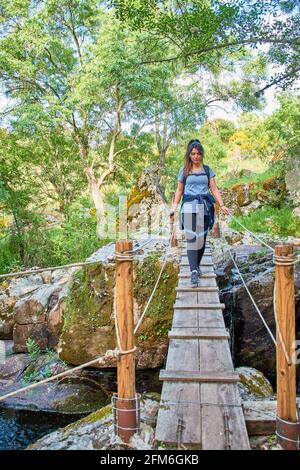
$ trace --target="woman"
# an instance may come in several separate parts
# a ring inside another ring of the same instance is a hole
[[[206,171],[203,165],[204,149],[199,140],[196,139],[189,142],[186,150],[184,165],[180,170],[178,174],[178,186],[176,191],[172,208],[170,212],[170,217],[174,216],[177,206],[183,194],[183,199],[181,209],[181,217],[183,228],[184,226],[187,242],[187,254],[191,272],[191,280],[190,284],[193,288],[198,286],[198,280],[201,276],[200,264],[204,253],[206,240],[210,222],[209,207],[209,188],[215,199],[224,214],[229,214],[229,209],[225,206],[215,181],[215,172],[207,166]]]

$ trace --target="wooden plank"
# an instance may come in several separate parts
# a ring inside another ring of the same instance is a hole
[[[166,369],[170,370],[177,369],[188,371],[189,370],[199,370],[199,345],[197,339],[188,339],[186,340],[171,340],[169,343],[168,354],[166,364]]]
[[[215,265],[211,262],[208,262],[204,261],[203,263],[201,260],[200,269],[203,266],[213,266]],[[189,266],[189,263],[185,261],[182,261],[180,264],[180,266]]]
[[[208,252],[204,252],[203,256],[201,260],[201,261],[204,260],[212,259],[212,257],[211,252],[207,253]],[[182,252],[181,251],[180,257],[181,255],[181,259],[186,259],[188,256],[186,251]]]
[[[219,292],[219,291],[218,287],[204,286],[200,286],[196,288],[188,287],[176,287],[175,290],[177,292],[192,292],[196,291],[197,292]]]
[[[202,428],[202,448],[207,450],[214,449],[226,449],[227,446],[232,449],[248,449],[249,445],[244,418],[242,413],[237,386],[227,385],[224,380],[223,384],[201,384],[200,393],[202,403],[208,405],[202,405],[201,418]],[[206,370],[209,363],[212,373],[217,373],[224,374],[228,371],[234,372],[228,341],[204,340],[200,340],[200,371]],[[226,432],[224,428],[228,425],[231,432]]]
[[[223,373],[224,371],[228,372],[229,371],[233,372],[234,369],[230,352],[228,341],[222,340],[218,340],[204,339],[200,341],[200,370],[207,370],[209,364],[209,369],[213,372],[218,372]]]
[[[209,371],[187,370],[178,370],[162,369],[159,376],[159,380],[164,381],[168,381],[173,382],[177,381],[182,382],[188,382],[221,383],[235,383],[239,382],[239,375],[234,372],[213,372]]]
[[[173,309],[204,309],[208,310],[213,309],[219,309],[224,310],[225,308],[225,304],[221,303],[206,303],[200,304],[202,303],[181,304],[175,303],[173,307],[175,308]]]
[[[200,391],[202,404],[201,419],[202,447],[205,450],[223,450],[227,448],[229,450],[246,450],[250,449],[249,441],[246,427],[239,396],[238,388],[236,384],[207,384],[201,384]],[[229,431],[224,430],[227,426]]]
[[[246,423],[248,435],[268,435],[275,434],[276,428],[277,400],[268,400],[264,399],[257,401],[242,401],[242,407]],[[300,397],[297,400],[299,407],[300,403]]]
[[[197,287],[190,287],[191,291],[176,291],[176,306],[180,300],[183,305],[192,303],[197,304],[220,304],[219,296],[217,291],[199,291]]]
[[[186,327],[197,328],[199,323],[198,316],[198,311],[194,310],[184,310],[180,309],[182,310],[174,310],[172,327],[183,328],[181,327]]]
[[[210,278],[215,279],[217,277],[215,273],[212,270],[211,272],[207,272],[203,273],[200,279],[203,278]],[[191,276],[190,271],[189,273],[186,269],[186,272],[180,272],[178,275],[179,278],[190,278]]]
[[[218,328],[220,327],[225,328],[225,326],[222,311],[220,310],[210,310],[212,311],[203,310],[175,309],[174,311],[172,328],[189,328],[207,327],[205,328],[213,327]]]
[[[176,443],[178,439],[178,420],[182,419],[184,423],[181,442],[192,448],[225,448],[226,441],[223,409],[227,412],[229,424],[237,427],[237,437],[230,434],[230,442],[231,448],[249,448],[249,444],[243,415],[239,400],[237,385],[239,379],[238,374],[234,373],[228,342],[228,333],[225,328],[222,312],[222,305],[219,301],[218,290],[213,265],[200,267],[204,273],[199,280],[199,288],[193,288],[189,287],[190,275],[190,268],[188,263],[181,263],[180,268],[172,328],[169,334],[170,338],[166,369],[161,371],[160,379],[163,380],[163,386],[156,430],[156,439],[168,443]],[[202,436],[203,429],[206,434]]]
[[[204,252],[201,262],[203,260],[212,259],[212,253],[210,252]],[[180,257],[181,259],[185,259],[186,260],[188,256],[186,250],[182,250],[180,253]]]
[[[207,273],[211,273],[215,274],[213,266],[204,266],[200,265],[201,270],[203,274],[201,275],[205,275]],[[180,264],[180,269],[179,274],[187,273],[191,274],[190,266],[187,264],[183,266],[184,265]]]
[[[183,240],[181,240],[180,243],[184,246],[189,242],[185,239]],[[206,241],[206,245],[204,245],[208,248],[211,248],[212,247],[211,243],[207,241],[207,238]]]
[[[275,434],[276,430],[276,416],[277,400],[262,400],[260,401],[243,401],[242,406],[246,423],[247,431],[249,436],[256,435],[268,435]]]
[[[192,292],[188,294],[186,293],[177,293],[176,296],[176,305],[183,305],[187,303],[188,302],[193,302],[197,303],[198,297],[198,296],[197,292]]]
[[[179,418],[183,420],[185,426],[182,432],[182,441],[188,448],[190,444],[193,447],[200,448],[201,436],[200,405],[196,405],[200,402],[200,388],[198,383],[174,383],[164,382],[162,390],[160,405],[159,409],[155,434],[155,439],[169,444],[177,443],[178,439],[178,422]]]
[[[190,247],[186,244],[182,245],[184,246],[180,245],[179,244],[179,249],[184,253],[186,253],[188,248]],[[208,254],[212,254],[213,252],[213,251],[210,247],[206,247],[204,251],[204,253]],[[191,248],[193,247],[192,245]]]
[[[198,287],[213,287],[218,289],[216,281],[216,279],[211,277],[203,277],[203,276],[199,279],[198,283]],[[187,277],[182,277],[178,278],[178,288],[184,287],[193,289],[190,286],[190,275],[189,277],[185,276]]]
[[[229,332],[224,329],[218,328],[220,329],[210,328],[194,329],[190,328],[186,329],[182,328],[183,329],[178,329],[169,331],[168,335],[170,339],[189,339],[193,338],[202,339],[229,339],[230,337]]]

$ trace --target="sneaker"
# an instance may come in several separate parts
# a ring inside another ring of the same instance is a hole
[[[200,266],[199,266],[197,271],[198,273],[198,277],[199,279],[202,275],[203,274],[200,268]]]
[[[193,287],[197,287],[198,285],[198,272],[197,270],[193,270],[191,273],[191,277],[190,286]]]

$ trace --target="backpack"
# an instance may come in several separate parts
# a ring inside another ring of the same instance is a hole
[[[208,199],[209,205],[208,209],[209,215],[209,229],[211,230],[214,224],[215,214],[214,203],[216,202],[214,196],[210,193],[208,193]],[[203,164],[203,167],[208,180],[208,188],[210,188],[210,187],[209,166]],[[187,176],[189,175],[184,175],[183,180],[183,195],[186,182]],[[198,173],[199,176],[203,173]],[[197,176],[197,172],[195,175]],[[183,226],[182,224],[182,228],[183,230]]]
[[[209,170],[209,166],[203,164],[203,167],[208,180],[208,188],[210,187],[210,183]],[[184,192],[184,188],[186,183],[186,179],[188,175],[184,175],[183,179],[183,183],[184,187],[183,188],[183,194]],[[200,175],[199,172],[198,175]],[[196,175],[197,177],[197,174]]]

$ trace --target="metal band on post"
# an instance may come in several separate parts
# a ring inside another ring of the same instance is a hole
[[[278,440],[279,444],[286,450],[300,450],[300,421],[295,422],[291,422],[283,419],[276,415],[276,433]]]
[[[126,433],[130,433],[131,436],[136,433],[139,434],[140,432],[141,411],[140,406],[141,395],[137,393],[135,397],[127,399],[123,398],[121,399],[123,403],[126,402],[129,404],[127,409],[123,407],[119,408],[118,405],[119,399],[117,394],[113,394],[111,399],[112,403],[112,407],[114,423],[114,434],[118,435]],[[131,421],[129,424],[124,426],[123,423],[119,424],[119,419],[120,413],[130,413],[134,412],[136,415],[136,424],[135,427]]]

